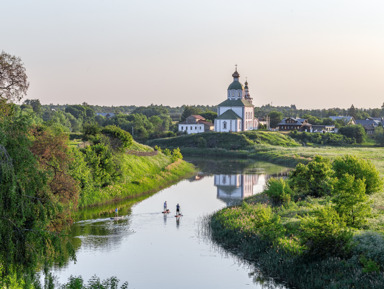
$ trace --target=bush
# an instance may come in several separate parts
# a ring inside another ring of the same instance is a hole
[[[112,147],[117,148],[119,148],[118,147],[122,149],[127,148],[131,146],[133,141],[131,134],[120,128],[112,125],[108,125],[110,126],[107,126],[102,129],[102,133],[110,137],[119,140],[116,142],[111,142]]]
[[[321,259],[330,256],[334,257],[337,256],[342,256],[346,254],[350,246],[353,234],[348,228],[343,220],[334,208],[329,206],[321,208],[317,211],[315,216],[307,216],[302,218],[300,224],[302,244],[307,247],[306,255],[311,258],[316,259]]]
[[[294,131],[289,134],[293,139],[294,139],[308,145],[310,143],[322,145],[339,146],[343,146],[353,144],[355,143],[355,139],[340,134],[330,133],[316,133],[300,132]]]
[[[327,159],[323,157],[319,156],[315,156],[314,160],[313,160],[306,165],[302,164],[298,164],[292,172],[289,177],[289,181],[291,188],[295,190],[296,192],[305,196],[310,195],[315,197],[319,197],[332,194],[334,180],[333,177],[334,171],[333,173],[331,162]]]
[[[183,159],[183,157],[181,153],[179,148],[177,148],[173,150],[171,159],[173,163],[174,162],[177,161],[179,159]]]
[[[342,178],[346,174],[354,176],[356,180],[365,180],[365,189],[367,194],[371,194],[382,190],[383,182],[382,178],[380,176],[378,171],[372,163],[366,160],[360,159],[354,156],[349,155],[345,155],[345,156],[337,158],[334,160],[332,165],[335,172],[335,176],[338,178]]]
[[[356,143],[361,143],[365,140],[366,134],[364,129],[363,126],[359,125],[350,125],[342,127],[339,129],[339,133],[349,138],[354,138],[356,141]]]
[[[384,268],[384,238],[381,234],[374,232],[365,232],[354,236],[353,240],[355,245],[353,248],[353,255],[364,255],[369,259],[374,261],[382,268]]]
[[[371,216],[371,212],[372,210],[368,201],[368,197],[365,193],[365,185],[364,180],[357,179],[353,176],[346,174],[340,179],[339,179],[335,186],[335,191],[333,201],[335,204],[335,208],[341,217],[342,216],[348,226],[350,226],[358,228],[367,223],[367,218]]]
[[[286,203],[290,202],[293,192],[288,183],[284,179],[280,178],[276,179],[277,178],[272,178],[268,180],[266,189],[264,192],[271,198],[273,202],[278,203]]]

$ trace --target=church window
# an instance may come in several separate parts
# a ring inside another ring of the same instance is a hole
[[[227,129],[227,122],[225,120],[223,123],[223,129]]]
[[[181,126],[181,130],[183,130],[183,126]]]

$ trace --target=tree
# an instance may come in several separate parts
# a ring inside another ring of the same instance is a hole
[[[56,197],[51,193],[49,183],[50,173],[41,168],[36,157],[32,154],[31,150],[33,137],[27,116],[11,115],[0,122],[0,234],[0,280],[4,280],[3,277],[11,274],[15,274],[24,281],[27,274],[34,276],[37,269],[37,263],[42,264],[50,262],[67,244],[55,230],[56,219],[62,212],[61,206],[57,201]]]
[[[276,128],[278,124],[279,123],[280,123],[283,118],[283,114],[280,112],[276,111],[272,111],[269,113],[270,121],[270,127],[272,128]]]
[[[181,116],[181,121],[185,121],[186,118],[192,115],[198,115],[203,111],[199,108],[194,106],[185,106],[184,110]]]
[[[348,115],[354,117],[356,119],[357,114],[357,110],[355,108],[353,104],[352,104],[350,108],[348,110]]]
[[[27,99],[23,102],[25,103],[23,104],[30,105],[35,113],[38,114],[41,112],[41,106],[42,106],[39,100],[40,99]]]
[[[368,195],[382,190],[383,182],[378,171],[372,163],[366,160],[360,159],[354,156],[348,155],[344,155],[346,156],[336,158],[333,162],[332,166],[335,173],[335,177],[340,179],[346,174],[350,175],[355,177],[355,180],[364,180],[365,184],[365,191]]]
[[[342,127],[339,129],[339,133],[346,136],[346,137],[353,138],[356,140],[356,143],[361,143],[364,141],[366,134],[364,129],[363,126],[359,125],[349,125],[347,126]]]
[[[382,126],[379,126],[375,128],[374,135],[374,139],[377,141],[375,142],[381,146],[384,146],[384,130]]]
[[[26,72],[24,65],[19,57],[13,56],[2,51],[0,55],[0,97],[8,100],[9,101],[19,101],[22,97],[26,95],[29,85]]]
[[[335,203],[335,208],[338,213],[345,221],[347,225],[358,228],[367,223],[367,217],[371,216],[371,208],[368,201],[368,197],[365,193],[365,184],[364,180],[358,179],[346,173],[341,179],[339,179],[335,186],[335,190],[333,202]]]
[[[212,111],[207,111],[203,113],[200,113],[201,116],[205,118],[205,119],[209,121],[214,122],[214,120],[217,116],[217,113]]]
[[[310,195],[315,197],[319,197],[332,194],[333,188],[333,182],[334,184],[332,165],[329,160],[323,157],[319,156],[315,156],[314,160],[313,160],[306,165],[302,164],[298,164],[292,172],[289,177],[289,183],[291,187],[299,193],[306,195]]]

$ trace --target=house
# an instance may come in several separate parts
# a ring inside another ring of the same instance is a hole
[[[309,122],[305,119],[299,118],[294,118],[290,117],[288,118],[284,118],[277,126],[279,131],[290,131],[294,130],[310,132],[312,131],[312,125],[308,123]]]
[[[355,125],[356,123],[354,117],[350,116],[329,116],[329,118],[336,122],[336,121],[343,120],[341,121],[345,124],[343,125]]]
[[[377,125],[378,126],[384,126],[384,119],[381,117],[378,118],[370,117],[365,120],[373,120]]]
[[[327,133],[331,132],[334,133],[335,131],[335,125],[312,125],[312,132],[320,132],[324,133],[329,132]]]
[[[192,115],[188,117],[187,117],[185,121],[178,124],[178,131],[181,132],[185,132],[188,134],[197,133],[201,133],[209,131],[213,131],[214,127],[214,126],[212,122],[208,122],[205,118],[199,115]]]
[[[214,122],[214,130],[217,132],[236,132],[257,129],[258,123],[257,119],[254,116],[254,106],[252,103],[252,99],[250,95],[247,80],[244,87],[239,81],[240,74],[236,71],[232,74],[233,82],[229,86],[227,90],[227,99],[218,105],[217,112],[218,116]]]
[[[366,133],[366,134],[370,134],[370,135],[374,133],[375,128],[379,125],[375,120],[370,119],[366,119],[364,120],[356,120],[356,125],[362,125]]]

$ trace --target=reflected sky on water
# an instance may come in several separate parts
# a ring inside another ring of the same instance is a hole
[[[55,268],[54,272],[61,283],[65,283],[70,275],[82,275],[86,281],[95,274],[103,279],[116,275],[122,282],[129,281],[129,288],[152,288],[163,286],[171,288],[284,288],[277,287],[259,274],[257,268],[245,262],[211,242],[205,226],[205,221],[209,215],[248,196],[261,192],[268,178],[272,175],[286,175],[286,168],[265,163],[192,159],[193,164],[198,165],[199,173],[192,178],[184,180],[145,199],[134,205],[130,201],[122,202],[82,212],[83,220],[76,223],[73,227],[72,233],[77,247],[77,263],[69,262],[64,268]],[[178,219],[173,215],[179,202],[183,216]],[[171,214],[162,214],[164,200],[167,201]],[[119,209],[120,220],[112,220],[116,205]]]

